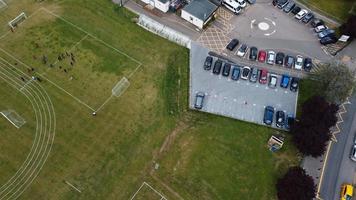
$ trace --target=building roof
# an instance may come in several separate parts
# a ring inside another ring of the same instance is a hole
[[[192,0],[188,5],[183,8],[183,10],[189,13],[197,18],[203,20],[201,21],[206,21],[216,10],[218,7],[213,3],[208,0]]]

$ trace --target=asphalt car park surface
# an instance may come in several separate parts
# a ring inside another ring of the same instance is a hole
[[[324,61],[331,59],[322,49],[317,37],[309,23],[306,24],[294,18],[293,13],[286,13],[282,10],[272,5],[272,1],[262,1],[264,2],[257,1],[257,3],[251,6],[246,12],[231,19],[230,22],[235,28],[229,32],[228,37],[231,38],[238,38],[242,42],[247,44],[250,46],[255,46],[260,49],[279,51],[286,53],[284,54],[300,55]]]
[[[190,108],[194,109],[195,98],[197,93],[200,92],[206,93],[201,111],[233,118],[259,124],[264,124],[263,121],[264,108],[267,106],[271,106],[275,108],[275,112],[279,110],[285,111],[286,115],[291,114],[295,116],[298,92],[292,92],[287,88],[282,88],[279,86],[281,78],[278,74],[278,81],[276,89],[269,88],[267,84],[253,83],[247,80],[242,80],[241,78],[237,81],[231,80],[231,72],[229,77],[213,74],[211,69],[208,71],[203,69],[204,62],[209,53],[209,50],[193,42],[191,48],[190,69]],[[274,115],[272,127],[275,127],[275,117]],[[217,59],[215,57],[213,64]]]

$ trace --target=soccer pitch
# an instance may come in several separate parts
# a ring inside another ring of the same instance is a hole
[[[10,0],[4,9],[0,10],[0,111],[15,111],[15,121],[27,121],[18,128],[0,114],[0,199],[86,199],[154,199],[198,199],[202,196],[207,199],[226,199],[241,198],[249,195],[255,199],[271,199],[275,198],[274,181],[288,166],[297,164],[298,160],[287,139],[285,147],[279,154],[271,155],[266,148],[266,142],[274,130],[224,118],[188,111],[188,74],[189,54],[188,50],[150,33],[133,23],[135,15],[127,10],[117,7],[109,1],[97,0],[66,0],[46,1]],[[27,14],[27,18],[10,32],[7,23],[23,12]],[[248,170],[252,166],[257,167],[258,171]],[[100,110],[95,117],[91,113]],[[259,159],[250,159],[257,154]]]

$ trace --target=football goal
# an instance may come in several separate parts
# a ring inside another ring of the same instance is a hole
[[[13,110],[4,110],[6,111],[1,111],[0,114],[4,117],[13,125],[17,128],[21,128],[26,122],[20,115]]]
[[[16,27],[17,27],[17,25],[24,21],[27,17],[27,15],[23,12],[21,13],[15,18],[9,22],[8,23],[8,24],[12,30],[13,29]]]
[[[0,9],[2,9],[6,7],[7,7],[7,3],[3,0],[0,0]]]

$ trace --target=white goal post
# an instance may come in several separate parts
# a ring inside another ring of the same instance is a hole
[[[23,12],[21,13],[15,18],[9,22],[8,21],[8,25],[9,25],[11,29],[14,29],[16,26],[27,18],[27,15]]]
[[[5,8],[3,7],[7,7],[7,3],[3,0],[0,0],[0,9]]]
[[[20,128],[26,123],[25,119],[24,119],[17,113],[13,110],[4,110],[6,111],[1,111],[0,114],[4,117],[13,125],[17,128],[19,129]]]

